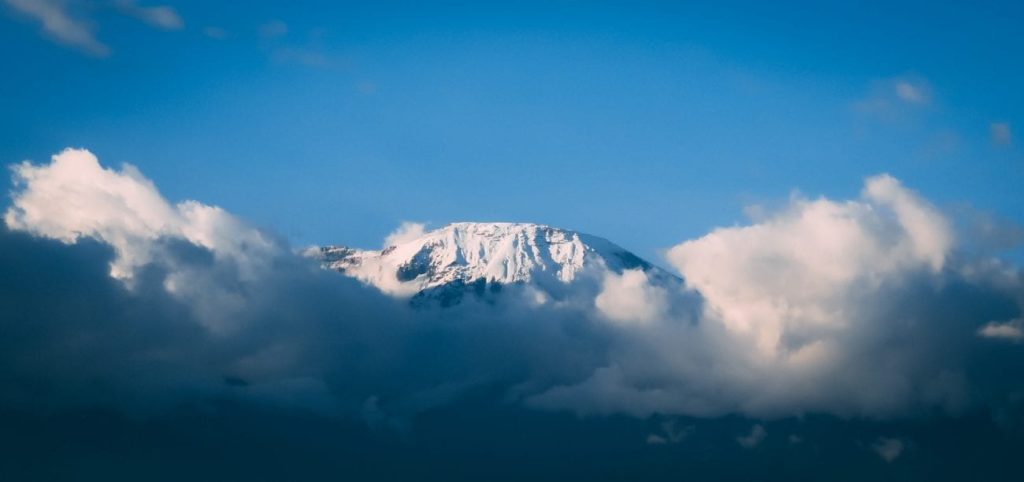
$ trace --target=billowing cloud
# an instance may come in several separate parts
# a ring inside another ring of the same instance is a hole
[[[40,166],[25,162],[13,167],[15,185],[1,238],[5,276],[2,325],[7,336],[0,343],[0,374],[13,380],[0,400],[29,406],[45,394],[46,403],[99,403],[138,409],[182,401],[227,398],[360,418],[375,426],[402,427],[404,417],[446,404],[481,387],[500,391],[503,402],[536,409],[599,414],[714,416],[736,414],[767,418],[814,413],[885,418],[935,411],[951,413],[1003,403],[1024,387],[1013,375],[1024,363],[1016,345],[989,334],[988,323],[1016,325],[1024,297],[1019,269],[1005,263],[960,252],[950,222],[939,209],[888,175],[869,178],[858,200],[800,199],[748,226],[723,228],[669,249],[667,257],[686,279],[680,290],[653,287],[640,271],[605,278],[587,294],[589,303],[524,303],[511,284],[507,296],[445,308],[418,308],[318,266],[277,239],[212,206],[193,201],[169,202],[135,167],[104,168],[90,152],[71,149]],[[667,425],[645,439],[653,445],[683,440],[691,430]],[[764,426],[741,440],[763,440]],[[395,235],[401,237],[421,228],[406,224]]]
[[[605,273],[602,289],[595,299],[595,304],[600,313],[612,321],[629,323],[633,322],[642,323],[654,321],[667,315],[668,309],[668,294],[665,288],[651,284],[643,270],[637,269],[625,271],[620,275],[611,272]]]
[[[969,357],[994,329],[981,327],[994,320],[1001,324],[1018,317],[1024,300],[1019,269],[991,259],[978,259],[958,250],[951,222],[941,211],[892,177],[883,175],[869,178],[859,199],[848,201],[795,198],[785,208],[749,226],[723,228],[669,249],[667,259],[684,277],[687,288],[701,295],[701,312],[692,318],[670,316],[625,330],[613,347],[609,363],[578,384],[555,387],[529,400],[538,407],[571,407],[582,413],[604,414],[622,411],[639,416],[661,413],[713,415],[735,412],[764,417],[820,412],[851,416],[887,417],[935,408],[956,414],[988,396],[977,385],[992,381]],[[1012,330],[999,328],[1003,339]]]
[[[15,190],[12,206],[5,212],[4,219],[8,227],[71,243],[81,237],[91,237],[107,243],[115,249],[117,256],[111,267],[111,276],[123,279],[131,278],[135,270],[153,261],[155,243],[163,237],[179,238],[209,250],[219,257],[232,259],[251,271],[276,247],[271,240],[219,208],[188,200],[172,206],[160,194],[154,185],[133,166],[127,164],[119,171],[103,168],[93,154],[84,150],[68,149],[54,156],[50,165],[38,166],[25,162],[13,167]]]

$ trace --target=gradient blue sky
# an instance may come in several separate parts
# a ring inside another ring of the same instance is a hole
[[[171,200],[194,199],[217,205],[286,236],[297,245],[331,242],[373,248],[401,221],[532,221],[594,233],[656,260],[659,250],[716,227],[744,221],[744,205],[778,205],[796,188],[809,196],[853,197],[865,176],[887,171],[945,208],[982,210],[1018,224],[1024,223],[1024,99],[1023,4],[1016,2],[912,2],[812,2],[777,5],[770,2],[640,3],[543,2],[534,4],[390,2],[245,2],[167,1],[183,24],[150,25],[103,1],[58,3],[68,17],[91,28],[97,44],[69,44],[43,32],[39,22],[9,1],[0,3],[0,159],[5,165],[25,159],[41,161],[68,145],[89,148],[106,164],[135,163]]]

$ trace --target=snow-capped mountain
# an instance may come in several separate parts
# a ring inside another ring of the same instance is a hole
[[[338,246],[327,246],[310,250],[308,254],[321,260],[323,266],[353,277],[395,296],[412,297],[416,300],[437,299],[444,305],[457,303],[466,292],[488,297],[510,285],[522,286],[541,299],[562,299],[582,287],[597,287],[606,273],[621,274],[624,270],[642,269],[653,283],[677,284],[679,279],[622,248],[602,238],[543,225],[524,223],[463,223],[451,224],[381,250],[362,250]]]

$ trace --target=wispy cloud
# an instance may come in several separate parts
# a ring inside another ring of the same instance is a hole
[[[62,0],[2,0],[7,5],[21,14],[36,20],[41,24],[43,35],[59,43],[97,57],[107,57],[112,53],[112,49],[96,37],[94,20],[85,12],[72,9],[75,4]],[[184,28],[184,22],[175,10],[168,6],[139,6],[135,0],[118,0],[109,5],[118,13],[134,18],[154,27],[164,30],[180,30]]]
[[[69,10],[67,4],[60,0],[4,0],[6,4],[23,14],[40,22],[44,35],[59,43],[72,47],[94,56],[103,57],[110,55],[111,49],[96,38],[93,28],[89,21],[73,16]]]
[[[859,112],[890,117],[931,105],[933,101],[933,94],[931,86],[926,79],[916,76],[901,76],[881,80],[874,82],[865,96],[854,103],[854,108]]]
[[[166,30],[180,30],[184,28],[184,22],[175,10],[168,6],[139,6],[135,0],[118,0],[115,4],[119,11],[125,14],[136,18],[152,26]]]
[[[908,103],[915,104],[926,104],[930,102],[930,95],[927,90],[925,84],[918,83],[916,84],[906,80],[897,80],[895,86],[895,93],[900,99]]]

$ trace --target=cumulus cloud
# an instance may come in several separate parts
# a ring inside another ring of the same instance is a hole
[[[168,256],[167,239],[178,239],[207,250],[218,260],[233,264],[242,280],[259,278],[268,261],[279,248],[271,238],[250,227],[219,208],[188,200],[172,206],[162,197],[153,184],[131,165],[124,165],[120,172],[102,167],[94,155],[84,150],[68,149],[52,157],[51,164],[39,167],[26,162],[13,166],[15,188],[12,203],[4,215],[4,221],[9,228],[70,243],[84,237],[96,239],[112,246],[116,255],[110,266],[110,276],[130,283],[140,269]],[[245,302],[226,285],[214,279],[204,279],[203,274],[183,264],[181,268],[167,274],[164,284],[171,293],[196,300],[195,309],[210,315],[202,317],[212,326],[226,328],[227,317],[213,314],[219,309],[239,306]]]
[[[224,397],[364,418],[374,426],[402,427],[399,418],[448,403],[480,387],[497,387],[503,401],[534,408],[596,414],[781,417],[809,412],[881,418],[938,410],[950,413],[999,401],[1024,388],[1011,374],[1024,363],[1015,346],[987,338],[985,324],[1019,319],[1024,295],[1019,269],[993,259],[977,260],[958,251],[949,220],[934,206],[890,176],[869,177],[858,200],[792,199],[789,205],[751,225],[719,229],[668,250],[668,259],[684,276],[686,285],[678,290],[652,287],[641,271],[604,278],[585,303],[527,304],[517,295],[441,309],[420,309],[319,267],[277,239],[212,206],[193,201],[169,202],[135,167],[106,168],[88,151],[69,149],[40,166],[25,162],[12,167],[15,186],[0,237],[4,278],[0,345],[0,375],[20,382],[3,385],[4,399],[29,405],[44,394],[48,403],[100,403],[137,406]],[[648,443],[680,442],[690,430],[672,425],[650,433]],[[407,223],[391,241],[418,233],[423,227]],[[765,437],[763,427],[740,439],[753,443]]]
[[[37,166],[24,162],[13,167],[15,190],[11,207],[5,212],[4,219],[8,227],[71,243],[81,237],[91,237],[110,244],[118,255],[111,266],[111,276],[121,279],[131,278],[135,270],[153,260],[156,241],[164,237],[176,237],[210,250],[216,256],[235,260],[251,272],[270,251],[276,249],[272,240],[246,225],[221,209],[192,201],[185,201],[172,206],[160,194],[154,185],[133,166],[125,164],[120,171],[103,168],[93,153],[78,149],[67,149],[53,157],[49,165]]]
[[[58,42],[78,49],[89,54],[101,57],[110,55],[110,48],[95,37],[93,28],[88,21],[75,16],[69,11],[68,6],[63,0],[3,0],[12,8],[40,22],[45,35]]]
[[[668,294],[666,288],[651,284],[645,272],[640,269],[624,271],[621,275],[611,272],[605,273],[601,292],[595,297],[595,304],[600,313],[612,321],[627,323],[644,323],[654,321],[667,315],[668,309]]]
[[[693,318],[666,317],[626,331],[612,348],[611,363],[577,384],[555,387],[529,400],[539,407],[570,407],[582,413],[605,414],[621,411],[639,416],[661,413],[712,415],[734,412],[767,417],[819,412],[850,416],[889,417],[931,407],[955,413],[984,398],[972,383],[986,384],[986,376],[972,381],[970,375],[976,369],[966,358],[975,348],[976,332],[988,321],[1013,319],[1021,312],[1022,286],[1018,269],[990,259],[978,260],[956,250],[955,230],[939,209],[888,175],[869,177],[859,199],[847,201],[794,197],[788,206],[748,226],[716,229],[705,236],[679,244],[667,251],[667,260],[683,274],[688,289],[700,295],[700,312]]]
[[[138,170],[128,165],[118,170],[104,168],[89,151],[68,149],[39,166],[26,162],[13,166],[15,187],[0,237],[4,276],[2,329],[8,334],[0,348],[0,377],[22,381],[8,386],[0,400],[31,407],[37,396],[58,404],[106,404],[131,409],[226,397],[338,415],[396,418],[449,401],[476,386],[498,383],[528,391],[583,377],[581,367],[598,365],[603,355],[601,325],[584,325],[575,311],[537,310],[512,303],[497,305],[468,302],[451,311],[421,311],[319,266],[220,209],[193,201],[170,204]]]

